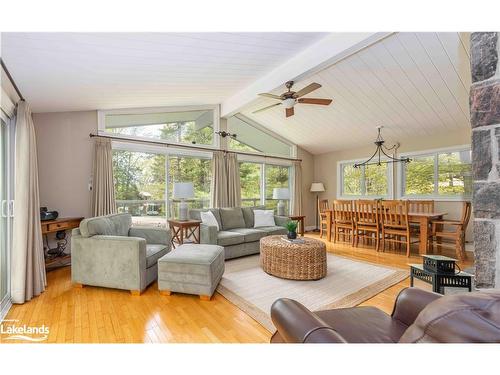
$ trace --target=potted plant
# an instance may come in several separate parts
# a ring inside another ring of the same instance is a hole
[[[297,221],[288,221],[285,226],[286,227],[288,231],[287,236],[288,239],[296,239],[297,237],[297,228],[298,224]]]

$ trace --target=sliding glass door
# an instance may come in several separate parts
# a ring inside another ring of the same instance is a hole
[[[12,207],[9,194],[11,180],[9,177],[12,169],[9,165],[10,160],[9,155],[10,150],[9,143],[9,139],[8,118],[2,114],[0,118],[1,125],[0,134],[0,319],[6,311],[7,307],[10,302],[9,250],[11,234],[11,227],[10,223]]]

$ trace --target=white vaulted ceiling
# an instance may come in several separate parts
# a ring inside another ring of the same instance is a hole
[[[67,111],[97,109],[208,104],[217,104],[328,34],[326,33],[2,33],[1,55],[22,93],[35,112]]]
[[[294,85],[295,92],[312,82],[317,82],[324,86],[305,97],[333,98],[334,102],[328,107],[300,104],[295,106],[295,115],[285,119],[284,109],[280,106],[255,114],[251,111],[276,103],[271,99],[259,98],[240,110],[243,114],[315,154],[354,147],[369,146],[376,136],[376,126],[383,125],[385,137],[390,141],[454,131],[460,128],[470,127],[468,99],[470,83],[469,35],[456,33],[396,33]],[[279,94],[285,91],[284,86],[271,92]]]

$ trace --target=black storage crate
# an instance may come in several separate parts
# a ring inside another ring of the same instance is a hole
[[[455,265],[456,259],[451,258],[443,256],[435,255],[423,255],[423,265],[424,269],[433,272],[441,274],[446,274],[450,275],[455,274]]]

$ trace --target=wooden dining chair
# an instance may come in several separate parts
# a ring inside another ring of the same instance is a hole
[[[379,204],[377,200],[358,200],[354,202],[355,210],[355,246],[357,247],[359,243],[359,238],[371,240],[375,240],[376,247],[376,251],[379,251],[380,239],[380,235]]]
[[[433,213],[434,211],[434,200],[410,200],[408,201],[409,205],[409,212],[414,213]]]
[[[459,260],[463,260],[467,258],[465,250],[465,234],[471,215],[471,202],[463,202],[462,212],[460,220],[437,220],[431,221],[431,226],[430,239],[432,248],[434,251],[434,244],[436,241],[438,248],[439,252],[442,242],[442,240],[445,239],[453,241],[456,255]]]
[[[327,219],[327,215],[326,210],[327,212],[330,208],[329,207],[329,203],[328,199],[318,200],[319,225],[320,231],[320,238],[322,238],[324,230],[327,230],[328,221]]]
[[[409,258],[410,252],[411,241],[409,218],[408,211],[409,213],[409,206],[408,201],[381,201],[380,206],[382,221],[381,225],[382,235],[381,241],[383,250],[385,250],[386,243],[405,244],[406,246],[406,254]]]
[[[340,235],[342,234],[344,242],[347,242],[347,238],[350,238],[351,245],[354,246],[355,222],[355,217],[353,208],[353,204],[351,200],[333,200],[333,212],[334,234],[334,242],[340,241]]]

